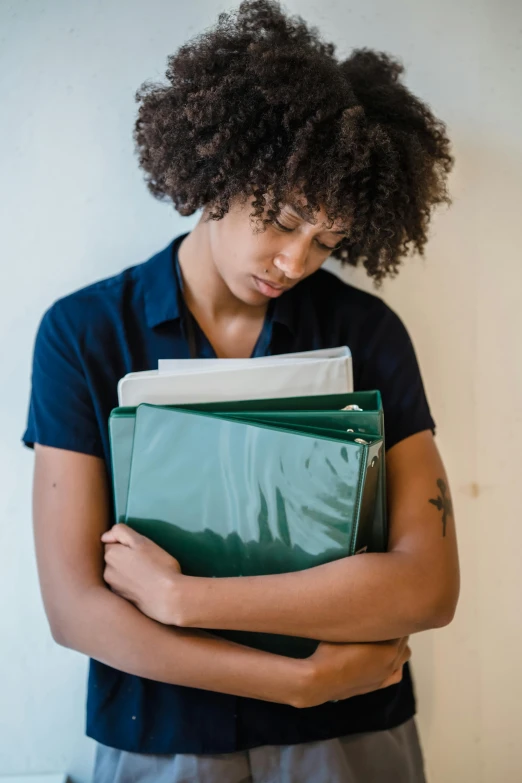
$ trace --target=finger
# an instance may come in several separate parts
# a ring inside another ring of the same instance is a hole
[[[124,591],[123,587],[119,584],[119,576],[116,570],[110,566],[106,566],[103,576],[104,580],[110,588],[112,592],[123,597],[124,597],[123,593]]]
[[[105,532],[101,537],[102,543],[119,543],[131,547],[137,544],[144,537],[123,523],[116,523],[110,530]]]
[[[389,640],[384,640],[376,643],[384,646],[393,648],[396,650],[400,650],[404,648],[408,641],[409,637],[405,636],[406,637],[397,638]]]
[[[114,548],[119,545],[113,543],[108,543],[105,545],[104,552],[104,560],[107,562],[111,555]]]
[[[403,668],[404,667],[400,666],[382,683],[381,688],[385,688],[394,685],[398,684],[402,680],[403,674]]]
[[[401,656],[396,661],[393,666],[393,671],[395,672],[403,667],[411,657],[411,651],[409,647],[406,647]]]
[[[403,677],[403,668],[401,665],[394,673],[390,679],[390,683],[391,685],[395,685],[401,682]]]
[[[400,639],[397,649],[396,655],[394,661],[394,670],[398,666],[403,663],[403,659],[405,651],[407,648],[409,637],[404,637]]]
[[[124,545],[117,543],[109,543],[105,544],[104,551],[104,559],[106,563],[114,563],[117,557],[122,554]],[[126,549],[130,547],[125,547]]]

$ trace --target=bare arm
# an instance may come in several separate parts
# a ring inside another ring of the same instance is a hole
[[[172,622],[185,627],[216,628],[289,634],[335,642],[376,641],[395,638],[449,623],[453,616],[459,592],[459,571],[455,528],[446,474],[431,432],[425,431],[406,438],[389,450],[387,457],[390,527],[389,551],[382,554],[366,554],[347,558],[295,573],[264,576],[211,579],[180,576],[174,586]]]
[[[202,632],[171,628],[148,618],[130,603],[112,592],[103,581],[103,546],[100,539],[108,524],[108,494],[104,462],[98,458],[65,450],[43,447],[36,444],[33,502],[34,530],[39,576],[44,603],[54,640],[125,672],[156,680],[281,703],[299,704],[305,682],[302,661],[261,652]]]

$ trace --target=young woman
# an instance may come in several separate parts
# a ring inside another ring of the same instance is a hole
[[[55,641],[90,656],[86,733],[98,742],[94,783],[201,781],[216,783],[287,781],[386,783],[421,783],[425,778],[417,733],[407,638],[411,633],[448,624],[455,611],[459,582],[455,529],[446,475],[433,438],[434,427],[411,339],[398,316],[377,296],[356,289],[320,268],[330,255],[353,266],[361,262],[375,282],[395,273],[410,247],[422,254],[432,207],[450,201],[444,185],[453,162],[443,124],[399,80],[403,66],[385,54],[359,49],[343,62],[300,18],[287,18],[276,2],[247,2],[170,57],[166,85],[146,83],[136,96],[140,104],[134,136],[152,195],[171,201],[181,216],[203,210],[195,230],[179,235],[149,260],[56,301],[43,317],[35,344],[30,409],[24,443],[35,448],[34,521],[38,569],[46,611]],[[184,576],[176,559],[124,525],[113,525],[107,419],[117,402],[117,380],[126,373],[156,367],[159,358],[261,356],[346,344],[352,350],[355,389],[381,389],[385,414],[390,535],[387,553],[361,555],[292,574],[214,580]],[[214,628],[293,634],[323,640],[311,658],[296,660],[237,645],[209,633]]]

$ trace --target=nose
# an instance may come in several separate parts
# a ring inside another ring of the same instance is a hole
[[[304,244],[294,244],[290,247],[287,247],[284,252],[280,252],[274,259],[274,266],[284,273],[285,277],[289,279],[294,280],[301,278],[305,271],[308,249]]]

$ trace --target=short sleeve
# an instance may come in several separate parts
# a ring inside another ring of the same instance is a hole
[[[361,389],[380,389],[383,404],[385,428],[385,442],[387,450],[402,440],[414,434],[429,429],[435,434],[436,426],[431,414],[415,350],[408,332],[399,316],[383,302],[384,311],[376,321],[375,331],[367,330],[371,335],[365,353],[361,376]]]
[[[103,457],[103,447],[92,399],[81,360],[81,339],[78,326],[64,305],[64,300],[59,300],[44,315],[40,323],[34,345],[30,398],[27,425],[22,441],[29,447],[39,444]]]

